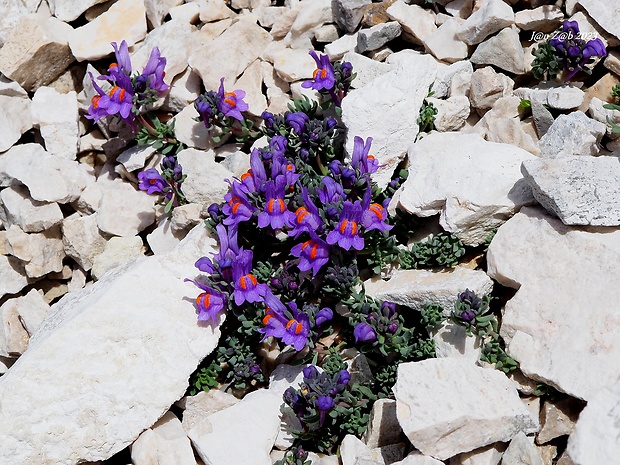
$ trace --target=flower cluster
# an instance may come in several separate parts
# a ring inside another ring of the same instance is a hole
[[[564,81],[568,83],[580,70],[590,74],[591,70],[587,67],[595,57],[605,57],[607,53],[604,44],[600,38],[596,38],[586,41],[581,36],[578,23],[574,21],[564,21],[561,33],[557,34],[552,38],[540,44],[537,49],[531,52],[536,57],[532,64],[534,76],[538,79],[548,78],[553,80],[561,70],[564,74]]]
[[[468,334],[471,334],[472,326],[484,322],[483,318],[486,320],[489,314],[489,302],[490,300],[488,296],[481,298],[476,295],[476,293],[468,289],[465,291],[459,294],[453,310],[451,314],[451,319],[457,324],[463,326],[467,329]]]
[[[139,189],[146,191],[147,194],[160,194],[164,196],[165,200],[165,212],[167,213],[174,207],[181,205],[187,204],[187,200],[183,194],[181,186],[186,177],[182,172],[182,168],[174,155],[164,156],[160,166],[161,173],[155,169],[149,169],[138,173]]]
[[[156,47],[152,50],[149,60],[141,73],[132,76],[132,67],[127,44],[123,39],[119,47],[115,41],[111,44],[115,50],[116,61],[109,66],[107,75],[101,75],[97,79],[106,81],[113,86],[107,93],[98,85],[91,72],[89,75],[97,94],[93,97],[86,117],[95,121],[107,116],[117,115],[135,131],[136,129],[135,119],[142,111],[146,105],[152,103],[171,87],[164,82],[166,59],[160,55],[160,50]]]
[[[301,430],[293,432],[294,436],[307,439],[319,433],[322,428],[329,427],[325,423],[335,424],[336,415],[330,413],[336,409],[339,404],[346,403],[349,398],[347,394],[347,388],[350,381],[350,375],[348,371],[343,369],[336,373],[331,375],[326,372],[320,372],[315,366],[311,365],[303,369],[303,381],[298,388],[291,387],[286,390],[283,396],[286,407],[282,410],[295,414],[301,425]]]
[[[347,95],[352,81],[355,77],[352,71],[352,65],[348,62],[337,62],[332,65],[327,55],[318,56],[312,49],[309,53],[317,64],[317,67],[313,73],[313,79],[302,83],[302,87],[307,88],[311,88],[325,95],[329,95],[332,100],[327,103],[340,107],[343,98]]]
[[[246,94],[244,90],[225,91],[224,86],[224,78],[221,78],[218,91],[208,91],[199,96],[194,103],[194,106],[199,115],[197,120],[203,122],[211,137],[215,142],[219,142],[232,132],[240,140],[250,135],[253,124],[243,113],[250,109],[248,105],[243,99]]]
[[[372,140],[356,137],[350,163],[345,163],[337,121],[330,117],[320,119],[301,111],[288,111],[283,115],[263,114],[264,131],[268,138],[268,146],[253,150],[250,156],[250,170],[238,179],[228,180],[231,188],[222,205],[212,205],[209,209],[212,224],[218,235],[221,250],[213,258],[203,257],[195,265],[209,276],[195,282],[204,292],[195,300],[200,320],[217,322],[219,314],[227,310],[237,311],[246,304],[263,304],[265,309],[260,332],[264,338],[273,337],[299,351],[313,345],[333,316],[332,307],[314,303],[301,303],[312,290],[320,287],[327,274],[327,263],[331,261],[352,261],[356,252],[364,250],[366,238],[375,231],[385,233],[393,227],[387,223],[387,199],[380,203],[374,200],[370,176],[378,169],[378,161],[369,153]],[[241,236],[259,238],[281,251],[276,256],[266,257],[273,264],[274,276],[261,280],[253,270],[260,260],[255,256],[258,251],[239,247],[237,238]]]

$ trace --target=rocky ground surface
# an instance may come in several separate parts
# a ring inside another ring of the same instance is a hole
[[[291,96],[317,96],[300,84],[315,71],[309,49],[323,49],[331,58],[351,61],[358,76],[342,107],[350,147],[354,136],[374,137],[373,152],[385,167],[375,175],[379,185],[386,185],[396,164],[408,156],[410,176],[392,206],[434,221],[469,245],[480,245],[493,229],[500,227],[487,252],[488,272],[460,267],[447,274],[418,270],[396,271],[388,282],[368,283],[369,294],[407,305],[432,299],[449,307],[465,287],[484,295],[496,284],[514,290],[503,311],[501,334],[521,370],[510,376],[477,364],[480,348],[449,322],[436,336],[439,358],[400,365],[394,400],[377,401],[365,441],[348,435],[337,457],[313,457],[314,464],[491,465],[611,465],[620,461],[620,270],[620,145],[606,118],[620,123],[620,113],[604,109],[612,86],[620,82],[620,5],[608,0],[438,0],[440,14],[423,1],[319,0],[115,0],[6,0],[0,2],[0,444],[3,465],[22,464],[271,464],[290,442],[280,429],[282,392],[300,379],[300,369],[282,365],[271,375],[271,385],[240,400],[220,390],[183,398],[191,372],[218,345],[219,329],[198,326],[192,305],[195,288],[182,280],[195,275],[194,260],[215,250],[216,243],[201,225],[207,204],[222,200],[228,186],[223,180],[246,172],[249,156],[232,143],[212,148],[192,103],[202,89],[217,89],[221,77],[246,91],[251,114],[283,112]],[[154,149],[132,146],[132,134],[112,123],[93,124],[83,116],[95,91],[85,72],[108,67],[112,41],[127,40],[135,68],[144,66],[154,45],[168,60],[166,79],[174,87],[157,105],[174,116],[176,137],[190,147],[178,155],[188,179],[183,188],[191,204],[176,209],[169,221],[154,198],[137,189],[137,172],[160,163]],[[602,38],[609,52],[585,84],[533,84],[531,73],[533,35],[555,32],[564,19],[577,20],[582,30]],[[430,87],[438,113],[435,131],[416,141],[418,114]],[[540,381],[568,395],[557,401],[533,396]],[[532,101],[532,117],[518,114],[520,99]]]

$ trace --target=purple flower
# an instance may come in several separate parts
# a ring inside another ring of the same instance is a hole
[[[283,156],[287,150],[288,141],[286,137],[281,135],[274,135],[269,142],[269,146],[273,154],[278,154]]]
[[[317,64],[317,68],[313,74],[313,79],[302,83],[302,87],[307,88],[311,88],[317,91],[324,89],[329,91],[335,86],[335,77],[334,70],[327,55],[323,55],[319,58],[314,50],[310,50],[309,53]]]
[[[245,119],[240,112],[245,111],[250,107],[243,101],[246,93],[242,90],[237,90],[230,92],[224,92],[224,78],[221,78],[220,82],[220,86],[218,90],[218,109],[226,116],[242,121]]]
[[[344,190],[343,187],[332,178],[328,176],[322,178],[323,187],[318,190],[319,201],[324,204],[341,201],[345,198]]]
[[[150,195],[156,193],[164,194],[164,189],[170,186],[162,177],[159,172],[155,169],[149,169],[139,173],[138,178],[140,182],[138,186],[140,190],[145,190],[149,196]]]
[[[329,260],[329,245],[313,233],[311,233],[311,239],[301,244],[294,246],[291,250],[291,255],[301,258],[300,259],[298,266],[301,271],[313,270],[313,275],[316,275],[322,266],[326,264]]]
[[[603,57],[608,56],[604,44],[600,38],[596,38],[587,42],[583,50],[583,55],[584,59],[588,59],[594,56]]]
[[[204,123],[207,129],[211,126],[212,122],[213,116],[214,118],[215,110],[211,104],[201,95],[195,100],[194,104],[197,112]]]
[[[261,114],[261,117],[264,121],[265,125],[267,128],[271,128],[274,124],[274,117],[272,113],[265,111]]]
[[[377,336],[372,326],[362,322],[357,324],[354,329],[354,335],[356,342],[371,342],[376,340]]]
[[[319,410],[323,411],[327,411],[331,409],[335,406],[335,403],[332,397],[323,395],[319,395],[316,401],[316,406]]]
[[[255,302],[262,302],[269,289],[266,284],[259,284],[256,278],[251,272],[253,255],[252,251],[242,249],[237,258],[232,264],[232,272],[234,283],[234,291],[233,293],[235,304],[239,306],[246,302],[250,303]]]
[[[294,213],[295,217],[293,224],[293,228],[288,233],[289,236],[297,237],[304,232],[308,232],[309,233],[318,231],[323,225],[318,209],[309,196],[306,188],[302,188],[302,195],[305,205],[300,206]]]
[[[387,232],[393,228],[393,226],[389,225],[385,222],[387,218],[387,213],[384,207],[378,203],[374,203],[370,204],[370,200],[372,193],[370,188],[368,188],[364,197],[362,221],[364,228],[368,231],[377,229],[383,232]]]
[[[333,319],[333,312],[330,308],[326,307],[324,307],[316,314],[315,319],[315,325],[318,326],[322,325],[324,323]]]
[[[267,177],[259,149],[253,149],[250,156],[250,164],[251,168],[241,176],[241,186],[246,194],[247,193],[264,192]]]
[[[286,117],[287,122],[296,134],[301,135],[305,130],[305,125],[309,120],[308,116],[302,112],[297,112],[291,113],[287,112]]]
[[[337,243],[343,249],[348,250],[352,247],[358,251],[364,249],[364,239],[359,236],[359,225],[362,215],[362,207],[358,200],[354,203],[346,201],[340,214],[339,223],[337,229],[329,232],[327,236],[327,243],[332,245]]]
[[[310,365],[302,369],[304,377],[305,378],[310,380],[315,379],[319,377],[319,373],[316,367],[312,365]]]
[[[215,323],[217,323],[217,316],[225,309],[227,300],[225,294],[217,291],[196,281],[190,281],[193,282],[205,291],[195,298],[195,304],[198,311],[198,321],[207,321],[211,320]]]
[[[396,311],[396,306],[395,302],[383,301],[381,305],[381,310],[382,314],[388,318],[390,318],[395,315]]]
[[[297,181],[301,175],[295,172],[295,165],[289,162],[282,154],[278,153],[274,153],[272,159],[271,177],[275,179],[279,174],[284,175],[286,180],[286,185],[293,186]]]
[[[93,77],[92,73],[88,72],[94,87],[98,94],[92,98],[90,107],[86,116],[88,119],[92,119],[96,122],[103,117],[119,114],[124,121],[134,128],[134,116],[132,112],[133,102],[133,88],[129,76],[122,74],[118,74],[116,82],[118,85],[113,86],[108,95],[98,86]]]
[[[307,345],[310,329],[310,325],[308,317],[305,313],[299,312],[295,303],[291,301],[288,305],[291,311],[292,319],[286,316],[286,308],[282,302],[270,292],[265,295],[266,313],[262,323],[266,326],[258,331],[264,334],[263,340],[270,336],[281,339],[284,344],[291,345],[299,352]]]
[[[224,199],[227,203],[222,207],[222,211],[227,217],[223,222],[226,226],[236,225],[240,222],[246,221],[250,219],[255,209],[249,202],[246,195],[241,188],[241,184],[235,182],[231,184],[231,191],[225,195]]]
[[[228,268],[232,269],[232,265],[239,255],[240,251],[237,242],[237,228],[233,226],[228,228],[221,224],[216,227],[220,247],[218,253],[214,255],[213,259],[217,264],[219,271],[223,278],[229,282],[232,280],[232,272],[228,272],[224,269]],[[198,265],[200,260],[195,264],[197,268],[204,272]],[[208,265],[201,263],[203,267]]]
[[[291,228],[295,217],[294,213],[288,210],[287,205],[284,199],[284,188],[286,184],[285,176],[281,175],[275,178],[275,183],[273,179],[266,183],[266,201],[263,212],[258,215],[258,226],[263,229],[269,224],[274,230],[281,229],[286,226]]]
[[[476,315],[475,311],[471,309],[464,310],[466,311],[461,312],[460,316],[463,321],[469,323],[475,319]]]
[[[361,137],[355,135],[354,142],[354,147],[352,157],[352,166],[358,169],[363,174],[367,173],[371,174],[377,171],[378,167],[378,162],[375,157],[369,154],[372,141],[371,137],[367,138],[365,144]]]
[[[345,386],[350,382],[351,377],[348,371],[344,369],[339,371],[338,385],[339,384]]]
[[[128,76],[131,75],[132,67],[130,57],[128,51],[128,46],[127,41],[123,40],[118,48],[117,42],[112,42],[111,44],[114,49],[115,53],[116,61],[109,66],[108,71],[112,80],[116,80],[116,78],[119,74],[123,74]]]
[[[139,92],[144,92],[148,89],[152,89],[159,95],[171,87],[164,82],[165,73],[164,69],[166,65],[166,58],[160,56],[160,51],[158,47],[154,47],[147,63],[142,73],[136,78],[136,84]]]

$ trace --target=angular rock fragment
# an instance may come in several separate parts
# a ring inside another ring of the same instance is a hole
[[[222,164],[215,162],[214,151],[201,151],[193,149],[186,149],[178,154],[179,163],[183,166],[183,172],[188,176],[186,180],[183,184],[183,191],[188,200],[207,206],[216,202],[222,202],[224,196],[228,191],[230,186],[224,180],[232,178],[233,174],[225,168]]]
[[[534,465],[544,465],[541,457],[537,450],[536,446],[534,446],[523,432],[519,432],[510,442],[508,447],[502,457],[502,463],[508,465],[517,465],[521,464]]]
[[[13,144],[19,140],[23,133],[32,128],[32,120],[30,116],[31,102],[26,92],[15,82],[9,80],[3,76],[0,76],[0,127],[2,127],[2,131],[0,131],[0,153],[8,150]]]
[[[586,400],[592,398],[598,390],[613,383],[620,375],[620,370],[615,362],[620,356],[620,344],[616,335],[620,329],[619,291],[615,284],[620,278],[616,258],[620,252],[620,228],[570,227],[541,209],[527,207],[500,228],[492,241],[487,254],[488,274],[502,285],[518,289],[514,297],[506,303],[500,332],[506,343],[508,354],[519,362],[521,371],[528,377],[548,384],[567,394]],[[584,317],[584,308],[596,308],[596,312],[589,313]]]
[[[49,203],[36,201],[30,198],[27,187],[20,185],[14,185],[0,191],[0,209],[4,209],[5,216],[0,210],[0,218],[4,224],[5,228],[9,228],[12,224],[16,224],[25,232],[40,232],[59,224],[63,219],[63,215],[61,210],[57,203]]]
[[[506,448],[506,443],[496,443],[472,451],[459,454],[450,459],[450,465],[499,465],[501,460],[502,455]]]
[[[600,150],[599,143],[606,130],[606,125],[587,117],[582,111],[576,111],[566,115],[560,115],[554,122],[545,135],[541,138],[540,143],[541,156],[546,158],[579,155],[597,155]]]
[[[354,33],[363,16],[366,7],[372,3],[371,0],[336,0],[334,7],[334,19],[340,28],[347,33]]]
[[[161,25],[166,15],[174,8],[183,4],[183,0],[145,0],[146,14],[148,19],[155,29],[156,28]]]
[[[513,92],[514,81],[502,73],[497,73],[492,67],[488,66],[483,68],[480,68],[473,72],[470,89],[470,99],[473,107],[480,110],[486,110],[492,108],[494,104],[499,98],[509,96]]]
[[[413,445],[424,454],[441,460],[499,441],[508,441],[520,432],[531,433],[539,430],[538,419],[531,414],[520,400],[516,390],[503,372],[477,367],[469,362],[448,358],[400,364],[394,392],[397,403],[397,415],[402,428]]]
[[[378,159],[380,165],[386,165],[374,174],[373,178],[381,188],[389,183],[392,173],[399,161],[403,159],[406,151],[414,141],[419,129],[417,121],[420,108],[436,75],[436,63],[433,58],[425,55],[406,54],[395,66],[393,70],[373,80],[361,89],[352,91],[342,103],[342,118],[347,130],[347,153],[352,154],[355,135],[363,138],[372,137],[371,153]]]
[[[4,297],[7,294],[15,294],[22,290],[30,282],[26,275],[23,265],[20,260],[15,257],[3,255],[0,255],[0,298]]]
[[[514,74],[523,74],[525,71],[525,57],[519,36],[518,31],[515,27],[506,27],[496,35],[480,43],[470,58],[472,63],[480,65],[493,65]]]
[[[443,307],[445,316],[449,315],[453,308],[459,294],[469,288],[478,295],[482,296],[490,293],[494,284],[485,273],[479,270],[471,270],[460,266],[451,271],[445,272],[437,272],[426,270],[399,270],[393,273],[391,279],[387,282],[377,278],[365,283],[366,294],[377,299],[389,301],[412,308],[421,308],[427,303],[434,303],[439,304]]]
[[[131,456],[133,465],[150,465],[156,463],[175,465],[196,465],[196,463],[190,441],[187,437],[181,423],[173,413],[167,412],[164,416],[157,421],[153,426],[143,432],[131,446]]]
[[[410,175],[404,184],[399,199],[399,205],[406,211],[422,217],[441,214],[440,223],[445,230],[453,233],[467,245],[481,244],[491,231],[505,221],[523,206],[534,202],[529,187],[521,177],[520,166],[522,161],[535,158],[530,154],[512,145],[487,142],[475,134],[433,133],[415,143],[409,151]]]
[[[207,392],[201,391],[194,396],[184,397],[179,403],[184,408],[182,420],[182,425],[185,431],[188,432],[200,423],[206,420],[209,415],[237,404],[240,400],[231,394],[217,389],[213,389]]]
[[[546,400],[541,411],[541,429],[536,438],[536,444],[544,444],[560,436],[571,434],[578,419],[580,413],[583,408],[583,404],[573,398],[569,397],[562,400]]]
[[[152,425],[187,390],[187,380],[200,361],[216,347],[220,331],[210,326],[197,326],[193,307],[187,298],[195,293],[193,286],[182,281],[185,276],[193,276],[191,264],[196,258],[214,251],[215,241],[206,235],[204,227],[200,228],[170,255],[142,259],[116,269],[99,282],[81,291],[70,294],[54,305],[47,319],[30,341],[28,350],[3,378],[0,387],[2,410],[0,453],[6,465],[33,463],[73,464],[107,459],[133,442],[141,432]]]
[[[522,172],[536,199],[548,211],[561,219],[564,224],[569,225],[620,226],[620,197],[618,189],[620,182],[620,164],[615,157],[581,157],[568,156],[564,157],[523,161]]]
[[[155,221],[155,213],[154,209],[155,197],[147,195],[145,191],[136,191],[130,184],[118,184],[115,188],[104,191],[97,215],[97,225],[102,232],[117,236],[134,236],[150,225]]]
[[[442,132],[456,131],[462,127],[465,123],[470,114],[470,103],[469,98],[463,95],[456,95],[445,100],[443,100],[431,97],[427,98],[427,102],[432,103],[437,110],[437,114],[434,121],[435,130]]]
[[[368,29],[362,29],[358,31],[357,40],[357,46],[356,51],[359,53],[363,53],[372,50],[376,50],[380,48],[388,42],[400,36],[402,29],[398,22],[393,21],[385,23],[378,24]]]
[[[18,307],[16,299],[9,299],[0,308],[0,356],[5,357],[15,357],[21,355],[27,348],[29,339],[29,335],[23,326],[19,319]]]
[[[146,10],[143,2],[136,2],[132,0],[119,0],[106,11],[95,19],[85,25],[75,29],[69,41],[72,53],[78,61],[93,61],[114,53],[110,43],[116,41],[119,45],[124,39],[130,47],[145,38],[147,30],[146,19]]]
[[[565,16],[559,6],[555,5],[544,5],[531,10],[522,10],[515,13],[515,24],[522,30],[538,31],[546,33],[550,33],[556,30],[560,25]]]
[[[239,403],[210,415],[203,421],[189,431],[188,435],[198,454],[205,463],[212,463],[228,465],[251,463],[257,465],[271,465],[269,454],[272,448],[278,432],[280,423],[280,407],[282,399],[268,390],[259,390],[249,394]],[[239,442],[242,437],[242,443]]]
[[[352,87],[358,89],[362,87],[377,77],[386,73],[393,69],[393,66],[389,64],[376,61],[363,55],[353,52],[347,52],[344,56],[343,60],[351,63],[356,74],[356,77],[352,83]]]
[[[468,45],[461,40],[457,38],[456,34],[459,29],[462,20],[454,18],[445,22],[425,40],[425,48],[438,59],[449,63],[453,63],[467,58],[468,54]]]
[[[6,241],[9,247],[9,253],[24,262],[24,268],[28,277],[33,278],[38,278],[52,272],[58,272],[62,270],[63,266],[62,262],[65,257],[64,248],[62,242],[62,235],[59,227],[50,228],[40,233],[32,233],[28,234],[24,232],[16,225],[12,225],[7,231]]]
[[[432,86],[433,97],[438,98],[443,98],[458,95],[469,95],[470,81],[472,81],[474,71],[470,60],[464,60],[452,64],[444,68],[438,68],[437,77]]]
[[[19,183],[27,187],[33,199],[44,202],[52,202],[67,203],[78,199],[86,184],[85,174],[77,162],[50,155],[38,144],[31,143],[15,146],[0,157],[0,186],[4,187]]]
[[[50,8],[53,12],[54,16],[63,21],[70,22],[75,20],[90,8],[94,6],[105,2],[107,0],[73,0],[69,2],[61,0],[50,0],[48,3],[50,4]]]
[[[514,24],[514,14],[511,7],[501,0],[488,0],[462,24],[456,34],[456,36],[470,46],[482,42],[485,38],[494,33]]]
[[[97,226],[97,214],[82,216],[75,214],[65,218],[62,225],[63,241],[65,253],[76,261],[84,271],[91,270],[96,256],[102,253],[107,242],[105,237]]]
[[[39,328],[49,312],[50,307],[45,301],[41,293],[37,289],[32,289],[24,296],[18,297],[10,301],[15,305],[21,322],[30,337],[32,336]]]
[[[91,275],[94,280],[98,280],[108,271],[121,265],[140,257],[144,254],[144,246],[142,240],[139,236],[134,236],[130,237],[112,237],[105,245],[103,252],[95,256],[91,271]]]
[[[398,22],[401,26],[404,32],[408,34],[408,38],[413,40],[419,44],[423,44],[428,37],[435,32],[437,28],[434,21],[434,14],[430,11],[423,8],[417,5],[408,5],[402,0],[396,0],[386,11],[387,15],[393,20]]]
[[[41,87],[35,92],[32,102],[32,113],[34,126],[39,128],[45,143],[46,151],[52,155],[72,160],[76,160],[79,141],[79,129],[78,124],[79,118],[77,97],[75,91],[63,94],[50,87]]]
[[[219,36],[196,47],[190,53],[188,60],[189,65],[200,75],[206,89],[217,91],[220,84],[220,78],[224,77],[226,90],[233,90],[229,88],[234,82],[253,61],[260,56],[272,40],[271,35],[262,28],[250,20],[239,20]],[[212,65],[217,62],[217,66]]]
[[[611,34],[617,39],[620,39],[620,4],[613,2],[608,2],[604,0],[579,0],[579,4],[584,8],[592,19],[606,31]]]
[[[72,33],[72,27],[53,17],[47,18],[34,14],[22,17],[11,35],[7,37],[6,43],[0,49],[0,72],[17,83],[26,90],[31,92],[42,86],[50,83],[63,73],[63,72],[74,59],[69,46],[68,41]]]
[[[370,449],[398,443],[401,439],[402,431],[396,415],[396,401],[389,399],[379,399],[374,402],[372,409],[367,431],[364,436],[364,442]]]
[[[15,27],[21,18],[29,14],[36,12],[40,5],[40,0],[27,0],[16,2],[9,0],[2,1],[2,15],[0,15],[0,48],[4,44],[8,36],[12,34],[15,30]]]

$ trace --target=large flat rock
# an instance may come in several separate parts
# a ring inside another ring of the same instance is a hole
[[[546,383],[572,396],[588,400],[600,389],[613,383],[620,375],[620,341],[617,336],[620,329],[620,296],[618,258],[620,254],[620,229],[604,227],[569,227],[540,208],[525,208],[499,229],[488,250],[488,274],[503,285],[519,290],[505,306],[501,334],[507,344],[507,353],[520,362],[520,368],[526,376]]]
[[[620,226],[620,160],[615,157],[596,157],[568,156],[559,158],[528,160],[523,163],[522,171],[537,201],[549,212],[560,218],[565,225]]]
[[[440,224],[445,230],[453,233],[467,245],[480,245],[491,231],[499,226],[518,211],[523,206],[534,202],[529,186],[523,179],[520,170],[521,163],[526,160],[535,160],[535,156],[524,150],[509,144],[490,142],[475,134],[445,133],[432,133],[415,143],[409,150],[409,175],[400,192],[399,204],[404,210],[422,217],[440,214]]]
[[[443,358],[401,364],[398,368],[397,381],[393,389],[397,403],[397,417],[404,432],[415,447],[425,455],[444,460],[462,452],[467,452],[500,441],[509,441],[521,431],[527,434],[537,431],[539,427],[538,420],[521,401],[515,387],[502,371],[478,367],[468,361],[454,358]]]
[[[198,326],[192,302],[196,292],[194,285],[182,282],[184,277],[195,275],[192,264],[197,258],[214,250],[215,242],[200,225],[170,254],[139,259],[110,271],[102,280],[79,292],[70,293],[53,306],[49,315],[31,339],[28,349],[0,380],[0,456],[4,465],[40,464],[45,465],[67,465],[107,459],[133,442],[141,432],[155,423],[186,390],[189,377],[200,361],[216,347],[220,329]]]

